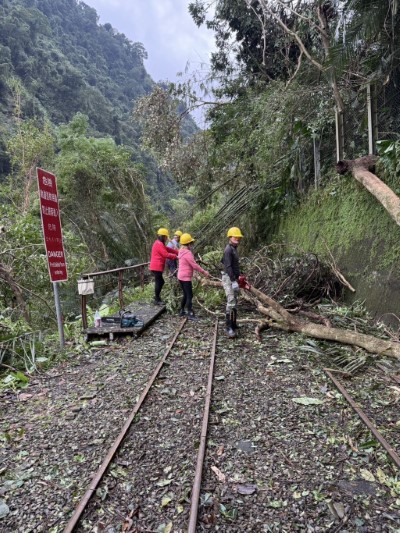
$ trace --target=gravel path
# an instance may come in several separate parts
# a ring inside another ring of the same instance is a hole
[[[216,373],[221,379],[215,382],[213,398],[214,409],[202,493],[202,509],[198,531],[249,532],[280,531],[335,532],[359,532],[400,531],[400,485],[398,473],[344,400],[321,370],[326,361],[300,351],[298,345],[306,342],[298,335],[266,334],[260,344],[249,334],[241,336],[233,351],[226,339],[220,340]],[[392,426],[391,445],[399,444],[399,423],[396,440],[393,429],[393,420],[399,419],[398,406],[393,396],[385,389],[385,426]],[[308,406],[293,402],[293,398],[312,398],[322,403]],[[375,387],[379,394],[372,402],[370,393],[366,405],[380,402],[381,387]],[[364,379],[361,375],[357,380],[359,389]],[[215,476],[215,466],[221,472],[221,477]]]
[[[119,344],[78,356],[73,354],[63,363],[46,374],[36,376],[22,394],[1,394],[1,424],[2,432],[0,493],[11,512],[0,521],[0,530],[10,532],[49,531],[61,531],[73,509],[77,500],[85,492],[88,482],[99,466],[144,387],[148,377],[155,367],[176,327],[176,319],[163,317],[137,340]]]
[[[208,446],[203,474],[198,531],[247,532],[400,532],[400,476],[380,448],[321,370],[330,360],[303,350],[307,340],[300,336],[266,331],[261,342],[256,340],[251,325],[242,326],[240,338],[233,342],[221,335],[218,342]],[[0,521],[0,530],[6,532],[61,532],[94,473],[102,461],[176,329],[178,318],[164,316],[138,339],[69,358],[46,374],[36,376],[22,394],[1,393],[0,503],[9,507],[9,512]],[[189,323],[136,421],[128,438],[85,515],[79,530],[134,533],[154,532],[165,533],[186,531],[205,391],[213,326],[213,320],[203,320],[196,324]],[[344,383],[400,454],[399,396],[400,388],[387,372],[375,366]],[[295,398],[311,399],[315,402],[304,406]]]

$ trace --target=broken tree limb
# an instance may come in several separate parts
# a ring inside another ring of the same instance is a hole
[[[352,292],[356,292],[356,290],[346,279],[343,275],[338,269],[338,268],[331,265],[332,270],[335,274],[339,281]]]
[[[389,187],[373,173],[377,157],[372,155],[368,155],[358,159],[352,160],[342,160],[337,162],[336,167],[337,172],[342,175],[351,172],[354,178],[366,188],[384,207],[397,224],[400,225],[400,199],[393,191],[390,187]]]
[[[297,313],[313,320],[321,323],[327,327],[332,327],[331,321],[327,318],[316,313],[313,313],[309,311],[304,311],[300,309],[300,310],[296,311],[299,312]]]
[[[332,270],[340,282],[341,283],[345,286],[352,292],[356,292],[355,288],[350,284],[339,270],[338,268],[335,260],[332,253],[329,248],[325,240],[324,241],[325,246],[327,249],[328,253],[330,256],[331,260],[329,264]]]
[[[350,345],[354,345],[362,348],[368,352],[384,356],[400,358],[400,342],[382,339],[361,333],[344,329],[328,327],[323,325],[305,321],[293,316],[276,301],[254,287],[250,286],[249,289],[240,291],[243,297],[254,304],[260,313],[261,313],[269,318],[260,324],[259,332],[264,326],[268,326],[286,331],[298,332],[311,337],[323,340],[328,340]],[[201,283],[206,286],[221,287],[221,282],[213,281],[202,279]]]
[[[257,306],[259,311],[267,316],[271,317],[275,322],[271,322],[271,326],[280,329],[301,333],[319,339],[335,341],[344,344],[354,345],[362,348],[371,353],[393,357],[400,358],[400,343],[392,341],[381,339],[361,333],[338,328],[333,328],[309,322],[290,316],[290,320],[285,320],[287,312],[279,303],[274,301],[274,307],[271,306],[271,298],[265,295],[251,286],[249,292],[257,297],[259,301],[265,303],[268,307],[261,305]],[[280,316],[280,320],[275,319],[277,311]],[[272,307],[273,313],[270,312]]]

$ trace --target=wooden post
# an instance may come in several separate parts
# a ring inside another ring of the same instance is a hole
[[[367,98],[368,120],[368,146],[369,154],[376,154],[377,129],[377,116],[376,93],[375,86],[369,83],[367,86]]]
[[[124,304],[123,301],[123,272],[121,271],[119,271],[118,276],[118,289],[119,301],[120,309],[123,309]]]
[[[336,134],[336,149],[337,161],[343,160],[344,156],[344,120],[343,113],[339,111],[335,107],[335,112]]]
[[[319,186],[321,175],[321,152],[320,154],[321,141],[320,137],[316,134],[313,139],[314,157],[314,166],[315,186],[316,190]]]
[[[87,320],[87,316],[86,299],[86,295],[81,295],[81,309],[82,323],[83,329],[87,329],[88,325]]]
[[[140,266],[140,285],[142,290],[144,290],[144,267],[142,266]]]

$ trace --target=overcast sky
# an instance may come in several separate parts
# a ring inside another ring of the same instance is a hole
[[[99,23],[104,24],[109,22],[115,29],[124,34],[132,41],[142,43],[148,54],[148,58],[145,62],[146,70],[156,82],[165,80],[178,81],[176,74],[184,71],[189,61],[191,71],[199,71],[202,63],[209,65],[209,57],[214,45],[213,32],[209,31],[204,27],[198,28],[188,12],[188,5],[190,0],[83,0],[88,5],[95,8],[100,18]]]

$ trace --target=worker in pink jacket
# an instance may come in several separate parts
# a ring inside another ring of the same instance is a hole
[[[185,307],[188,309],[188,319],[192,320],[196,320],[192,307],[193,290],[192,289],[192,281],[194,270],[198,271],[207,277],[209,277],[209,273],[197,264],[190,249],[194,241],[191,235],[185,232],[180,239],[181,248],[180,248],[178,256],[179,263],[177,276],[183,292],[183,296],[181,302],[180,316],[186,316]]]
[[[178,250],[167,248],[166,243],[169,237],[168,229],[164,228],[160,228],[157,233],[158,236],[152,247],[149,270],[153,273],[155,281],[155,294],[154,305],[162,305],[165,303],[161,301],[161,291],[165,282],[163,276],[165,265],[167,259],[176,259],[178,254]]]

